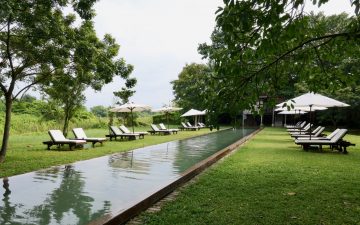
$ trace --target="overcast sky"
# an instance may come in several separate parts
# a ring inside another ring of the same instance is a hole
[[[132,76],[137,78],[136,93],[131,99],[132,102],[147,104],[157,109],[170,102],[173,98],[172,89],[170,81],[175,80],[185,65],[194,62],[199,63],[204,62],[196,51],[199,43],[209,42],[209,38],[215,25],[215,12],[222,4],[222,0],[100,0],[96,5],[95,29],[100,37],[109,32],[121,46],[119,55],[135,67]],[[86,95],[87,99],[86,106],[91,107],[97,105],[111,106],[114,102],[113,91],[117,91],[123,86],[123,82],[117,78],[114,82],[103,87],[101,92],[95,92],[87,90]],[[327,4],[319,9],[329,15],[345,11],[351,14],[350,0],[332,0]],[[307,4],[306,10],[317,10],[312,4]]]

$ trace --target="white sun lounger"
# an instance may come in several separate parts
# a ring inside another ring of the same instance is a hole
[[[43,144],[45,144],[49,147],[46,149],[50,150],[50,147],[53,145],[57,145],[58,147],[58,148],[63,145],[68,144],[71,151],[72,147],[81,146],[82,146],[87,143],[86,142],[85,140],[67,139],[60,130],[49,130],[48,132],[51,138],[51,141],[44,141]]]
[[[105,138],[100,138],[90,137],[92,138],[87,137],[87,136],[82,128],[75,128],[71,131],[73,131],[74,135],[76,138],[77,139],[85,140],[87,142],[91,142],[93,147],[94,147],[95,143],[100,143],[102,145],[104,141],[108,140]]]

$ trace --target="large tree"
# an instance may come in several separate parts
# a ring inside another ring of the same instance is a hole
[[[204,99],[208,97],[211,93],[210,89],[208,89],[212,87],[208,83],[211,77],[211,73],[213,72],[209,65],[192,63],[185,65],[179,75],[177,80],[171,81],[176,104],[185,109],[189,109],[193,108],[203,110],[206,106]]]
[[[232,102],[233,109],[250,108],[258,101],[260,96],[269,96],[270,104],[274,104],[275,98],[279,94],[290,98],[294,93],[296,83],[308,83],[309,90],[316,91],[323,88],[341,88],[353,83],[357,77],[355,73],[347,73],[342,69],[357,60],[359,48],[360,28],[358,18],[345,15],[326,17],[322,15],[308,15],[303,12],[303,0],[282,0],[277,1],[263,0],[240,1],[236,0],[224,0],[225,5],[217,11],[217,24],[212,36],[212,43],[199,45],[199,52],[212,63],[215,71],[213,78],[219,89],[216,99],[219,103],[226,102]],[[314,4],[322,4],[328,0],[314,0]],[[359,1],[353,1],[357,12]]]
[[[103,40],[99,40],[94,29],[93,24],[89,21],[85,21],[79,28],[74,30],[74,39],[70,43],[71,47],[69,58],[69,63],[66,67],[55,70],[56,75],[49,82],[44,84],[43,90],[49,95],[51,100],[57,101],[62,106],[64,115],[63,118],[64,121],[63,130],[64,135],[67,136],[69,123],[79,109],[81,109],[85,100],[84,90],[89,87],[97,91],[101,90],[102,86],[112,81],[114,76],[119,76],[127,81],[134,79],[128,77],[134,68],[130,65],[126,65],[124,58],[116,59],[119,51],[119,46],[112,37],[108,34],[104,36]]]
[[[70,53],[69,40],[73,40],[75,16],[71,15],[66,17],[61,10],[65,7],[71,6],[78,15],[80,20],[90,20],[94,14],[92,7],[96,0],[58,0],[36,1],[28,1],[8,0],[0,4],[0,88],[5,101],[6,111],[3,136],[0,154],[0,162],[5,160],[9,137],[12,105],[13,101],[25,91],[36,85],[46,81],[55,75],[58,68],[64,68],[69,62]]]

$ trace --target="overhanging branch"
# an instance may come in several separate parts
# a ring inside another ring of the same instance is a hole
[[[346,32],[345,33],[341,33],[328,35],[323,36],[310,39],[287,51],[270,63],[266,65],[256,72],[252,74],[252,76],[256,76],[255,75],[264,71],[283,59],[284,58],[297,50],[304,47],[305,46],[316,41],[325,40],[323,39],[329,39],[331,40],[335,38],[342,37],[348,37],[352,35],[352,33]],[[354,37],[358,38],[358,34]],[[326,40],[328,41],[330,40]]]

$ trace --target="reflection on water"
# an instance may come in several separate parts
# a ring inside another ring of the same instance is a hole
[[[124,210],[175,180],[186,170],[195,164],[227,146],[254,130],[228,130],[190,139],[171,142],[139,149],[129,152],[121,153],[80,162],[69,165],[49,168],[49,169],[3,179],[2,200],[0,204],[0,224],[4,225],[11,224],[87,224],[91,221],[98,220],[104,217],[108,217]]]
[[[110,201],[103,201],[103,208],[94,212],[91,210],[94,199],[83,192],[85,181],[81,175],[81,173],[73,169],[72,165],[65,165],[63,172],[57,169],[60,181],[59,185],[46,194],[46,198],[38,204],[32,204],[29,208],[24,204],[20,203],[16,204],[11,204],[11,192],[9,188],[9,181],[7,177],[3,179],[5,191],[3,201],[3,205],[0,205],[1,224],[37,224],[41,225],[50,224],[88,224],[88,222],[108,213],[110,208]],[[19,183],[22,187],[24,196],[15,196],[14,199],[21,198],[27,199],[32,197],[35,203],[38,196],[42,195],[41,190],[37,190],[40,192],[28,191],[30,196],[26,196],[28,186]],[[47,177],[50,175],[42,171],[34,173],[34,182],[39,183],[37,180],[43,174]],[[50,179],[40,178],[44,181],[51,181]],[[54,170],[50,169],[48,172],[52,173]]]

